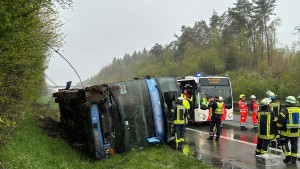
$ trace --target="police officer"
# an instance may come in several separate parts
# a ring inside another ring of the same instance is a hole
[[[217,97],[211,99],[211,101],[208,105],[209,109],[210,107],[212,111],[211,115],[212,114],[211,118],[209,134],[209,138],[206,139],[209,140],[213,140],[214,134],[213,130],[215,125],[216,125],[217,131],[215,141],[219,141],[221,131],[220,130],[221,121],[222,113],[223,104],[222,101],[219,100],[219,97],[215,96]]]
[[[176,148],[177,150],[181,150],[184,142],[184,135],[186,126],[186,122],[187,110],[185,106],[183,104],[184,99],[182,97],[178,97],[175,105],[173,109],[174,113],[174,119],[175,135]]]
[[[270,143],[270,140],[274,139],[275,135],[274,136],[275,130],[275,126],[274,122],[275,116],[273,111],[269,109],[269,104],[271,100],[268,98],[264,98],[261,102],[261,108],[258,112],[257,114],[258,124],[258,137],[257,146],[255,151],[255,155],[259,155],[261,154],[265,156],[268,156],[268,147]]]
[[[286,99],[286,105],[281,111],[279,114],[276,126],[280,129],[280,140],[285,157],[286,158],[282,161],[286,163],[290,162],[295,163],[297,163],[296,162],[298,155],[298,141],[300,124],[299,122],[300,112],[300,108],[296,106],[296,98],[293,96],[288,96]],[[288,144],[288,143],[290,142],[291,146],[291,151]]]
[[[277,122],[278,117],[280,110],[280,103],[281,102],[277,101],[276,96],[273,92],[269,91],[269,97],[271,100],[270,105],[270,109],[274,112],[275,116],[275,120],[273,121]],[[277,148],[281,149],[280,140],[279,142],[280,135],[277,129],[275,129],[275,137],[272,141],[271,139],[271,147],[276,148]]]

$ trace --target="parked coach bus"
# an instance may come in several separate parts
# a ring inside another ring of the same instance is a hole
[[[189,118],[188,118],[190,122],[206,122],[210,121],[210,113],[208,108],[207,110],[207,104],[203,98],[206,97],[207,100],[216,96],[222,97],[225,104],[225,109],[223,112],[223,119],[228,120],[233,120],[233,104],[232,89],[230,79],[228,76],[202,76],[199,72],[194,76],[189,76],[182,78],[177,78],[178,85],[182,94],[186,89],[190,94],[192,98],[190,102],[191,108]]]

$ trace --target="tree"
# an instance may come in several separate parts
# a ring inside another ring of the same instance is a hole
[[[269,48],[270,48],[268,32],[268,22],[269,22],[272,15],[274,15],[274,10],[276,6],[276,0],[253,0],[253,3],[256,5],[253,7],[254,17],[253,15],[254,21],[253,19],[255,26],[257,23],[261,37],[261,41],[263,45],[261,46],[262,48],[262,59],[264,59],[264,56],[265,48],[266,46],[267,60],[267,61],[270,66],[270,52]]]

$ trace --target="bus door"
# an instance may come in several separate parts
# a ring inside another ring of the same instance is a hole
[[[195,120],[194,115],[195,103],[197,94],[196,93],[196,84],[195,80],[191,79],[181,79],[183,80],[178,80],[178,85],[180,89],[180,93],[179,95],[180,97],[183,93],[184,95],[184,90],[186,90],[188,91],[190,95],[190,99],[189,104],[190,102],[190,107],[188,119],[189,121],[193,121]]]

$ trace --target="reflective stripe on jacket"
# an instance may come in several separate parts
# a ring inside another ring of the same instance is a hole
[[[291,121],[293,122],[292,124],[294,124],[293,120],[290,121],[289,121],[286,119],[291,117],[288,115],[288,111],[291,111],[300,112],[299,107],[292,107],[291,106],[283,108],[279,114],[276,126],[280,129],[280,135],[288,137],[298,137],[299,135],[299,128],[288,128],[287,126],[289,126],[291,127],[291,124],[286,124],[288,123],[286,122],[290,123]],[[293,114],[292,112],[291,114]]]
[[[241,101],[241,99],[238,103],[239,109],[240,109],[240,113],[247,114],[245,113],[249,113],[248,112],[247,102],[245,101]]]
[[[185,124],[185,116],[186,110],[185,106],[181,105],[177,105],[175,111],[176,109],[174,120],[174,124],[181,125]]]
[[[258,138],[269,140],[274,139],[275,137],[275,126],[273,122],[274,118],[275,120],[274,112],[269,110],[265,111],[258,111]]]

